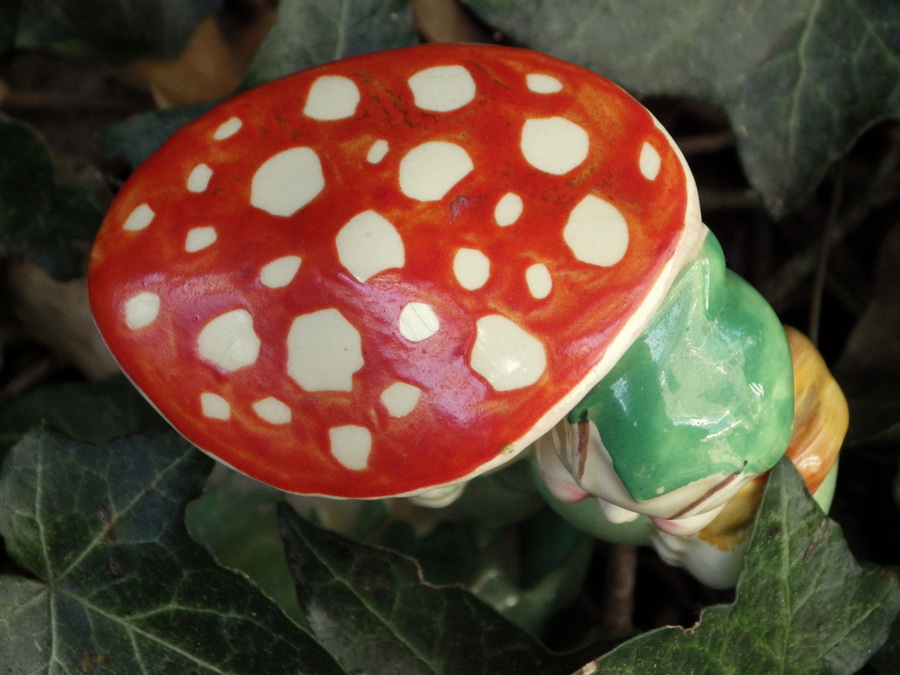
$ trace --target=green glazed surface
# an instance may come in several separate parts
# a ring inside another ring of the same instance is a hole
[[[791,356],[781,323],[765,300],[746,282],[725,268],[723,250],[713,235],[709,233],[697,258],[684,269],[643,333],[611,371],[568,415],[568,422],[594,421],[619,477],[636,502],[650,500],[713,474],[762,473],[775,464],[784,452],[790,436],[793,412]]]

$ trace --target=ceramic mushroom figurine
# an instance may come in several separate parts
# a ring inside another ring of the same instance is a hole
[[[741,486],[773,465],[785,450],[791,427],[791,367],[787,344],[775,315],[749,286],[725,272],[721,249],[700,220],[696,189],[686,163],[667,133],[642,106],[610,82],[583,69],[531,51],[494,46],[428,45],[355,57],[299,73],[236,96],[184,127],[134,173],[111,207],[93,248],[89,273],[91,307],[100,331],[124,371],[173,426],[199,447],[239,471],[287,491],[344,498],[411,496],[443,501],[471,478],[507,463],[535,443],[551,491],[565,501],[596,497],[615,521],[646,513],[668,531],[680,533],[700,529]]]

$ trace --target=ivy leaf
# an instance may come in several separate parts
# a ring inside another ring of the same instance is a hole
[[[609,0],[574,0],[561,5],[540,0],[464,0],[484,20],[522,44],[586,66],[636,93],[692,96],[722,106],[730,118],[745,171],[771,211],[779,215],[798,205],[818,184],[830,163],[845,153],[867,127],[900,111],[900,3],[871,0],[799,0],[789,3],[778,0],[703,0],[687,3],[665,3],[654,0],[636,0],[626,3]]]
[[[181,51],[199,21],[219,8],[221,0],[99,0],[29,0],[22,3],[17,45],[27,47],[52,47],[71,56],[123,62],[142,56],[153,55],[164,58],[173,58]]]
[[[132,167],[137,167],[142,163],[154,152],[177,130],[209,110],[212,104],[200,104],[164,110],[156,110],[134,115],[107,128],[99,137],[98,144],[101,151],[109,157],[121,157],[128,161]]]
[[[597,661],[597,668],[604,673],[665,672],[718,673],[731,672],[854,673],[886,642],[891,625],[900,610],[900,582],[890,570],[863,570],[852,557],[837,525],[826,517],[804,489],[802,480],[790,463],[784,459],[772,470],[733,604],[708,607],[701,614],[698,624],[690,629],[661,628],[628,641]]]
[[[257,673],[306,672],[318,675],[342,672],[323,648],[289,619],[242,576],[218,567],[206,550],[190,541],[183,523],[185,503],[201,491],[212,462],[174,433],[128,437],[103,446],[81,444],[43,430],[28,435],[9,452],[0,481],[0,531],[12,560],[35,577],[0,576],[0,672],[84,672]]]
[[[891,675],[900,672],[900,615],[894,621],[891,630],[890,635],[886,643],[869,664],[884,675]],[[895,567],[895,574],[898,569]]]
[[[102,218],[101,212],[91,199],[90,190],[85,186],[56,183],[54,179],[54,170],[49,151],[41,136],[27,124],[0,116],[0,148],[3,148],[4,161],[0,163],[0,245],[16,254],[27,254],[47,273],[59,280],[68,280],[81,274],[87,252]]]
[[[408,3],[403,0],[283,0],[279,4],[277,20],[250,66],[244,83],[244,87],[252,87],[300,70],[349,56],[385,49],[416,44],[417,38]]]
[[[377,674],[410,673],[467,674],[528,673],[532,675],[569,674],[588,659],[579,654],[558,655],[546,650],[533,636],[515,627],[461,587],[438,587],[423,583],[419,569],[412,560],[391,551],[367,546],[313,526],[282,502],[279,509],[280,528],[285,542],[289,567],[296,582],[298,599],[318,639],[332,652],[347,671]]]
[[[9,400],[0,405],[0,460],[8,448],[21,438],[28,430],[41,425],[84,443],[101,444],[125,435],[170,429],[168,424],[128,381],[123,375],[117,375],[97,382],[78,382],[49,385]]]

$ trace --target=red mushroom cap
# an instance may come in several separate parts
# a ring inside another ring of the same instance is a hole
[[[180,130],[134,173],[110,209],[93,248],[89,274],[91,307],[100,331],[124,371],[166,418],[194,444],[227,464],[278,488],[299,493],[361,498],[408,494],[459,482],[507,461],[559,420],[611,367],[643,327],[703,234],[693,181],[671,139],[646,110],[616,86],[587,70],[526,50],[491,46],[427,45],[351,58],[289,76],[234,97]]]

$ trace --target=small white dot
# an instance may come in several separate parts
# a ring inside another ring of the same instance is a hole
[[[496,391],[508,391],[532,385],[540,379],[546,369],[546,354],[543,344],[517,324],[509,319],[500,315],[488,315],[478,320],[476,340],[470,358],[470,365],[478,374],[482,375]]]
[[[555,175],[563,175],[580,165],[588,156],[590,141],[587,132],[580,126],[562,117],[528,119],[524,124],[521,135],[521,149],[526,161],[538,170]]]
[[[476,92],[476,85],[468,70],[462,66],[454,65],[450,66],[437,66],[420,71],[409,78],[408,83],[413,93],[416,106],[424,110],[439,112],[448,112],[461,108],[473,100]]]
[[[210,167],[205,164],[198,164],[192,171],[187,180],[187,188],[190,192],[197,193],[201,193],[206,190],[213,173]]]
[[[458,251],[454,259],[453,266],[455,276],[462,287],[468,290],[476,290],[480,288],[488,281],[490,274],[490,260],[479,250],[463,248]]]
[[[231,117],[217,128],[213,135],[214,140],[224,140],[232,136],[239,131],[243,123],[241,119],[237,117]]]
[[[641,153],[639,159],[639,165],[642,175],[649,180],[654,181],[657,177],[661,167],[661,157],[654,147],[650,143],[645,142],[642,147]]]
[[[422,394],[422,390],[416,386],[401,382],[395,382],[383,391],[380,397],[381,401],[392,417],[398,418],[403,417],[411,413],[415,408]]]
[[[413,342],[419,342],[429,338],[436,334],[440,328],[440,322],[433,309],[428,304],[417,302],[410,302],[402,309],[399,319],[399,330],[402,336]]]
[[[333,456],[345,467],[354,471],[360,471],[367,468],[369,456],[371,452],[372,439],[371,432],[363,426],[348,425],[329,429],[330,448]]]
[[[502,227],[506,227],[516,222],[521,215],[523,210],[523,201],[519,195],[510,192],[505,194],[498,202],[494,211],[494,218],[498,225]]]
[[[424,143],[410,150],[400,162],[399,177],[401,190],[406,196],[423,202],[440,200],[461,180],[473,170],[474,165],[467,152],[459,145],[441,141],[434,141]]]
[[[201,331],[198,337],[198,347],[201,357],[226,371],[232,371],[255,363],[258,357],[261,341],[254,331],[252,317],[247,310],[240,309],[227,312],[209,321]]]
[[[604,267],[615,265],[623,258],[628,247],[629,237],[628,225],[620,211],[610,203],[593,195],[588,195],[572,210],[563,232],[564,240],[578,260],[591,264]]]
[[[216,230],[209,226],[193,228],[188,231],[185,243],[185,251],[190,253],[199,251],[209,246],[215,242],[217,238]]]
[[[336,243],[340,263],[359,281],[364,282],[373,276],[388,269],[404,267],[405,261],[405,251],[402,239],[394,226],[377,212],[369,210],[356,215],[347,222],[337,234]]]
[[[297,256],[285,256],[274,260],[265,265],[260,271],[259,279],[261,284],[270,288],[281,288],[287,286],[295,277],[301,265],[301,258]]]
[[[341,76],[321,76],[315,80],[310,89],[303,113],[310,118],[322,121],[330,121],[352,117],[361,98],[360,93],[355,83],[348,78]]]
[[[252,408],[257,415],[264,420],[272,424],[277,425],[288,424],[291,420],[292,416],[290,408],[281,401],[273,397],[268,397],[252,403]]]
[[[549,295],[552,289],[552,278],[548,269],[545,265],[538,263],[527,268],[526,273],[526,282],[530,292],[535,299],[544,299]]]
[[[160,299],[157,294],[149,292],[140,292],[129,299],[125,304],[125,320],[127,327],[133,330],[137,330],[153,323],[156,319],[158,315],[160,307]]]
[[[556,78],[545,74],[535,74],[526,75],[526,83],[528,88],[533,92],[543,94],[547,94],[556,93],[562,90],[563,86],[561,82]]]
[[[288,360],[287,365],[288,375],[307,391],[351,391],[353,387],[353,375],[364,366],[361,336],[359,332],[337,309],[331,308],[299,316],[294,319],[287,337]]]
[[[144,203],[134,209],[123,224],[123,229],[131,231],[136,231],[144,229],[150,224],[154,217],[155,213],[148,204]]]
[[[372,164],[379,164],[384,158],[389,150],[389,145],[387,141],[383,139],[379,139],[374,142],[370,148],[367,155],[367,161]]]
[[[216,394],[208,392],[203,392],[200,397],[202,413],[205,417],[222,420],[228,420],[231,416],[231,411],[230,404],[223,398]]]
[[[257,170],[252,178],[250,202],[253,206],[276,216],[288,217],[292,215],[315,198],[323,190],[325,183],[320,160],[314,151],[307,147],[295,147],[277,153],[264,162]]]

